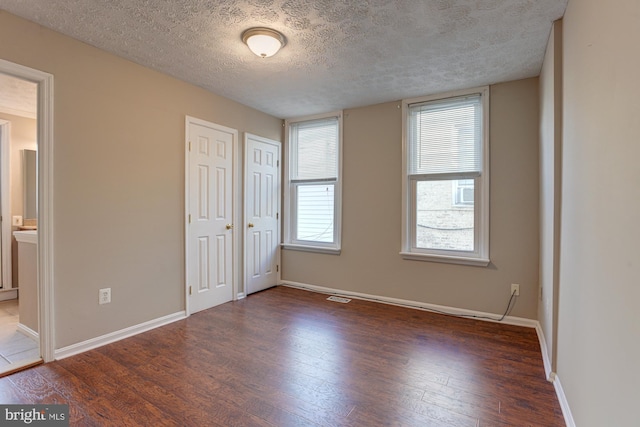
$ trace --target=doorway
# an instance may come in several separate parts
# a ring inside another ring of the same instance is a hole
[[[17,367],[40,360],[38,324],[37,271],[37,214],[36,210],[37,190],[36,182],[37,146],[37,83],[0,73],[0,181],[0,207],[2,211],[0,233],[0,253],[2,272],[0,278],[0,372],[13,370]]]
[[[29,298],[33,306],[33,319],[30,323],[32,327],[25,328],[22,332],[35,332],[39,350],[23,360],[11,364],[10,370],[26,366],[42,360],[46,362],[53,360],[54,353],[53,336],[53,235],[52,231],[53,191],[53,75],[4,60],[0,60],[0,76],[16,79],[28,85],[36,85],[35,113],[36,127],[35,147],[37,154],[37,181],[36,202],[29,201],[30,205],[37,206],[37,213],[30,214],[35,225],[25,224],[23,215],[11,215],[11,218],[2,218],[17,226],[38,228],[26,238],[30,246],[24,251],[20,248],[12,252],[19,255],[24,252],[22,259],[32,257],[32,269],[23,275],[23,279],[33,281],[33,297]],[[5,221],[3,221],[2,231],[7,235]],[[20,294],[25,293],[18,288],[18,306],[20,301]],[[18,263],[13,262],[14,277]],[[17,194],[14,199],[24,197]],[[18,307],[18,318],[20,318],[20,307]],[[0,371],[8,372],[0,366]],[[23,323],[21,318],[17,323]]]

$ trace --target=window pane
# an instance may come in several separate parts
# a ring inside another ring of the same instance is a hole
[[[296,123],[291,125],[292,153],[293,157],[292,174],[291,178],[296,180],[337,178],[338,162],[337,156],[339,131],[337,118],[331,118],[313,121]]]
[[[335,184],[330,184],[297,185],[297,232],[296,239],[299,240],[332,243],[334,239],[334,190]]]
[[[462,179],[453,181],[454,193],[454,205],[458,207],[465,206],[473,206],[475,194],[474,189],[474,183],[473,179]]]
[[[442,180],[438,181],[417,181],[416,186],[416,228],[415,243],[417,248],[428,249],[462,251],[474,252],[474,202],[473,198],[474,180]],[[459,199],[461,203],[456,203]]]
[[[410,155],[409,174],[462,173],[481,173],[481,126],[482,122],[481,105],[481,99],[479,95],[417,104],[410,107],[409,116],[409,145]]]

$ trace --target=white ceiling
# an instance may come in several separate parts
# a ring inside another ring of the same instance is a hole
[[[535,76],[539,74],[552,22],[563,15],[568,0],[156,0],[1,0],[2,9],[138,63],[182,79],[280,118],[287,118],[383,102]],[[265,26],[281,31],[289,42],[276,56],[265,59],[255,57],[241,41],[241,32],[253,26]]]

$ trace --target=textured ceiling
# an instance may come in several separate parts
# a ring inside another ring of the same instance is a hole
[[[0,73],[0,112],[6,113],[14,115],[32,118],[36,118],[37,114],[37,84],[32,82],[27,81],[16,78]]]
[[[217,0],[0,0],[3,9],[138,63],[169,74],[278,117],[286,118],[382,102],[534,76],[539,74],[552,22],[563,15],[568,0]],[[252,26],[267,26],[281,31],[289,42],[275,57],[264,59],[254,56],[240,40],[241,33]]]

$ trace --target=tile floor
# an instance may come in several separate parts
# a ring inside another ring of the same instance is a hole
[[[33,359],[39,357],[39,352],[38,343],[17,330],[18,320],[18,300],[0,301],[0,371],[6,370],[12,365],[27,360]]]

